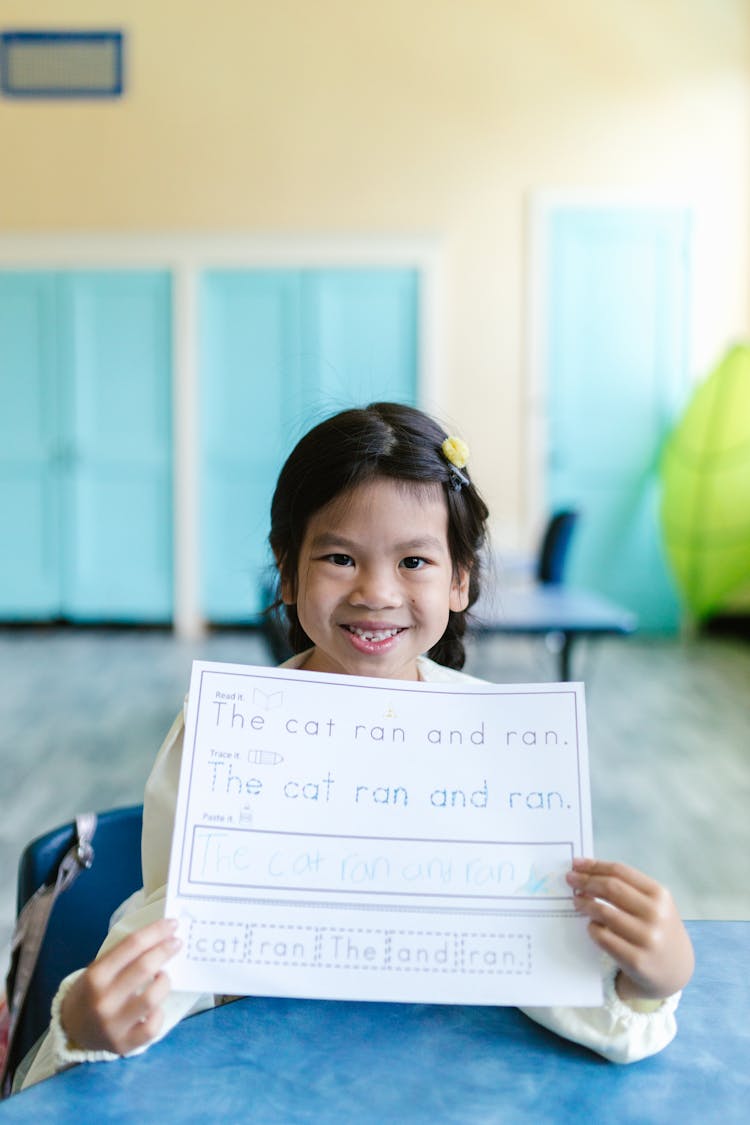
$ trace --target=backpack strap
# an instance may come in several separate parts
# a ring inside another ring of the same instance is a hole
[[[84,813],[76,817],[74,841],[61,859],[54,874],[54,882],[41,885],[24,905],[18,916],[11,941],[10,966],[6,979],[6,988],[9,1019],[5,1057],[0,1063],[0,1082],[3,1097],[9,1095],[12,1082],[11,1058],[14,1039],[47,927],[51,911],[57,898],[72,885],[82,870],[91,867],[94,857],[92,842],[97,822],[96,813]]]

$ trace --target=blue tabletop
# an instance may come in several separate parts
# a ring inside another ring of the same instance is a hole
[[[678,1009],[679,1033],[663,1053],[636,1064],[619,1067],[549,1033],[510,1008],[378,1004],[248,998],[188,1019],[142,1056],[113,1063],[76,1067],[0,1105],[0,1122],[186,1122],[251,1121],[255,1125],[416,1123],[534,1123],[580,1121],[619,1123],[745,1122],[750,1102],[750,1030],[747,1017],[750,998],[750,922],[705,922],[689,924],[697,955],[697,972]]]
[[[632,633],[637,627],[637,616],[627,609],[593,592],[562,585],[536,584],[528,587],[500,589],[482,597],[472,611],[472,629],[476,632],[491,632],[529,634],[559,631],[574,634],[591,634],[602,633],[623,634]]]

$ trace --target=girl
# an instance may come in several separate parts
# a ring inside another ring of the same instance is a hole
[[[482,549],[488,512],[466,469],[467,448],[417,409],[382,403],[341,413],[315,427],[298,444],[282,469],[272,503],[270,543],[278,566],[280,600],[286,612],[294,655],[286,666],[309,670],[433,682],[463,680],[465,615],[479,595]],[[51,1027],[25,1082],[28,1086],[69,1063],[109,1059],[141,1051],[188,1014],[214,1004],[215,997],[171,992],[164,966],[179,946],[173,921],[163,919],[168,863],[182,748],[183,715],[178,716],[161,749],[144,793],[143,890],[128,902],[94,963],[64,981],[53,1004]],[[589,918],[589,935],[608,957],[602,1008],[534,1008],[527,1013],[539,1023],[618,1062],[633,1061],[662,1049],[675,1035],[674,1009],[694,967],[691,944],[668,892],[643,874],[621,864],[579,858],[567,877],[580,912]]]

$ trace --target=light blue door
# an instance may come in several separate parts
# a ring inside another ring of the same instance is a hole
[[[0,277],[0,528],[0,617],[21,620],[65,617],[73,620],[170,621],[172,614],[172,553],[170,287],[168,274],[126,272],[6,273]]]
[[[0,617],[7,620],[58,616],[61,604],[60,535],[60,486],[63,445],[60,431],[56,336],[56,285],[49,274],[8,272],[0,275],[0,542]]]
[[[60,356],[64,368],[68,453],[64,508],[68,531],[63,562],[65,615],[77,620],[170,621],[172,614],[171,291],[168,273],[119,271],[69,273],[60,278]]]
[[[208,620],[220,623],[254,621],[265,606],[264,585],[272,570],[267,544],[271,498],[280,467],[296,441],[312,423],[338,409],[376,399],[394,398],[413,403],[417,390],[417,273],[412,270],[328,270],[209,271],[203,275],[200,288],[201,610]]]
[[[549,406],[548,506],[574,506],[582,513],[573,543],[567,581],[599,591],[636,611],[643,630],[672,631],[679,622],[679,602],[665,563],[658,525],[658,462],[663,443],[685,391],[687,378],[688,312],[687,308],[689,213],[675,210],[561,208],[552,213],[549,230],[547,371]]]

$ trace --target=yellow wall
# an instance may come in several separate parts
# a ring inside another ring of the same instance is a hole
[[[3,0],[0,27],[123,27],[128,33],[127,97],[116,103],[20,103],[0,99],[0,232],[95,230],[241,230],[246,232],[394,234],[431,233],[442,239],[447,308],[439,341],[450,388],[440,410],[472,440],[475,469],[502,528],[523,525],[524,422],[525,208],[534,189],[563,189],[655,195],[693,204],[696,216],[693,363],[696,374],[705,370],[732,336],[747,335],[750,324],[748,202],[750,198],[750,6],[743,0],[342,0],[34,0]]]

